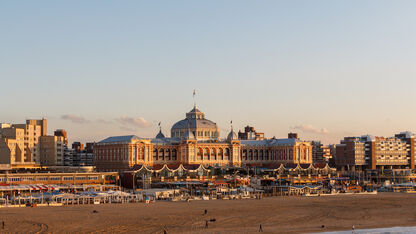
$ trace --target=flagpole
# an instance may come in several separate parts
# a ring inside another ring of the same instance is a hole
[[[196,92],[195,88],[193,91],[193,95],[194,107],[196,110],[196,99],[195,98]]]

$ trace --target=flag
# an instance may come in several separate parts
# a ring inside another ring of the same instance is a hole
[[[193,92],[193,96],[194,98],[196,94],[196,90],[194,88]]]
[[[158,124],[159,128],[161,126],[161,122],[159,122]]]

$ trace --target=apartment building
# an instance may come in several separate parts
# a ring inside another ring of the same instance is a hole
[[[32,164],[39,163],[40,160],[39,155],[40,146],[39,145],[39,138],[42,134],[42,131],[47,131],[43,128],[46,127],[46,119],[40,120],[27,120],[25,124],[0,124],[0,139],[3,149],[0,155],[1,161],[8,161],[12,164]],[[39,122],[42,125],[38,125]]]
[[[319,141],[313,141],[311,142],[312,148],[312,158],[314,163],[328,163],[329,161],[332,157],[331,150],[329,146],[325,146]]]
[[[74,142],[72,145],[72,149],[68,149],[68,148],[65,149],[64,160],[64,165],[67,166],[72,166],[76,167],[83,166],[92,166],[93,164],[93,158],[94,154],[93,150],[94,148],[94,143],[86,143],[86,147],[84,149],[84,144],[83,144],[79,142]]]
[[[8,165],[12,168],[22,168],[35,167],[40,165],[51,166],[59,166],[64,165],[64,154],[67,141],[67,134],[65,130],[60,129],[55,131],[55,136],[47,136],[47,121],[44,117],[43,119],[28,119],[25,124],[8,124],[4,123],[0,124],[0,164]]]
[[[397,134],[394,136],[406,142],[407,144],[407,156],[410,161],[409,164],[410,164],[410,168],[414,169],[416,164],[415,151],[416,153],[416,139],[413,133],[412,133],[408,131],[406,132],[402,132],[398,134]]]
[[[39,151],[40,153],[39,138],[41,136],[45,136],[47,129],[47,120],[43,118],[44,119],[38,120],[32,119],[26,120],[26,124],[12,124],[11,127],[14,128],[24,129],[24,162],[30,162],[38,164],[40,163],[40,156]]]
[[[41,136],[40,139],[40,163],[41,165],[50,166],[60,166],[64,165],[65,140],[66,139],[62,136]]]
[[[238,134],[238,139],[243,140],[264,140],[264,133],[258,132],[253,128],[255,127],[247,126],[244,128],[244,132],[239,131]]]
[[[399,169],[414,168],[414,138],[412,133],[398,134],[394,137],[376,137],[369,135],[358,137],[345,137],[336,147],[336,157],[335,162],[337,167],[341,169],[352,170],[365,170],[369,169],[373,170],[380,169]]]

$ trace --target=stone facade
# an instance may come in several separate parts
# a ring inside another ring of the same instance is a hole
[[[134,135],[126,136],[110,137],[97,143],[94,147],[94,164],[98,170],[108,171],[115,170],[121,171],[126,170],[136,165],[145,165],[150,166],[166,164],[199,164],[213,166],[241,166],[258,165],[274,163],[292,163],[308,164],[312,163],[312,148],[310,143],[293,138],[289,139],[239,140],[237,136],[232,129],[226,139],[220,139],[217,125],[213,122],[205,119],[205,114],[196,108],[187,113],[187,118],[180,121],[172,127],[171,133],[176,137],[168,138],[160,131],[156,138],[148,139],[139,137]],[[191,122],[196,119],[206,122],[205,123]]]

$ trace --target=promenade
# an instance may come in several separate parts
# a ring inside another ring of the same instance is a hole
[[[290,233],[319,232],[342,230],[350,230],[353,224],[356,229],[401,226],[413,226],[416,222],[416,194],[392,193],[380,193],[376,195],[360,195],[313,197],[273,197],[261,199],[235,200],[223,200],[180,202],[168,202],[160,201],[149,204],[142,203],[89,205],[55,207],[17,208],[7,208],[1,209],[1,221],[5,221],[5,232],[58,233],[81,233],[112,233],[116,232],[133,233],[140,231],[142,233],[163,233],[164,228],[170,233],[253,233],[258,231],[261,223],[264,233],[271,233],[281,232]],[[205,228],[207,220],[215,219],[215,222],[208,222],[208,228]],[[206,208],[207,214],[203,215]]]

